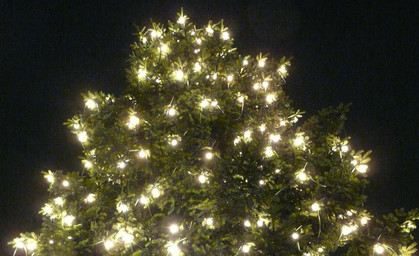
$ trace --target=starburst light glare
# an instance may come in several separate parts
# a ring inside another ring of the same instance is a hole
[[[92,99],[87,99],[85,103],[85,105],[88,109],[93,110],[97,108],[98,107],[96,102]]]
[[[85,131],[83,131],[77,134],[77,136],[78,140],[82,143],[86,142],[88,139],[87,132]]]
[[[179,226],[177,224],[174,224],[170,225],[169,229],[170,233],[175,234],[179,232]]]
[[[161,193],[159,189],[156,187],[154,187],[151,191],[152,196],[153,198],[157,198],[160,197]]]
[[[181,15],[177,21],[177,23],[182,24],[180,25],[184,25],[186,21],[186,17],[182,15],[182,17]]]

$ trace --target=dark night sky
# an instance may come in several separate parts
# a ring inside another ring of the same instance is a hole
[[[0,112],[1,116],[0,217],[0,255],[12,255],[5,251],[5,243],[21,231],[35,231],[40,224],[38,212],[47,197],[46,185],[39,171],[51,169],[78,170],[80,165],[78,158],[81,149],[75,139],[62,123],[83,108],[80,93],[90,90],[98,90],[119,95],[127,84],[124,71],[130,51],[129,44],[133,42],[134,23],[142,27],[149,24],[150,19],[163,23],[170,19],[174,20],[182,5],[186,14],[199,26],[204,26],[210,18],[215,21],[223,18],[233,37],[238,51],[244,55],[264,52],[277,59],[283,56],[293,57],[290,76],[285,87],[296,106],[310,114],[324,107],[347,103],[353,103],[346,127],[347,134],[353,138],[352,147],[373,150],[373,160],[370,167],[367,208],[376,213],[383,213],[397,207],[413,208],[419,206],[418,126],[418,33],[414,19],[419,13],[418,1],[299,1],[295,0],[265,1],[138,1],[30,1],[14,1],[10,3],[0,3]]]

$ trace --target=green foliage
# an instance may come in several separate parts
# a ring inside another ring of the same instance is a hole
[[[284,89],[289,60],[283,58],[278,63],[261,54],[253,58],[249,56],[243,57],[237,53],[227,29],[221,22],[198,29],[181,13],[177,23],[169,22],[167,27],[153,23],[151,29],[137,30],[138,41],[132,45],[131,66],[127,71],[129,85],[121,97],[91,92],[85,95],[86,109],[66,123],[82,144],[84,169],[78,173],[45,172],[51,197],[40,212],[44,217],[40,236],[25,234],[11,243],[15,248],[34,251],[39,255],[236,255],[240,254],[263,255],[331,255],[338,250],[349,255],[371,255],[380,245],[389,255],[411,255],[416,251],[411,234],[419,215],[417,211],[398,211],[375,220],[369,212],[364,209],[367,165],[370,152],[356,151],[349,147],[350,140],[343,131],[349,106],[323,109],[299,125],[302,112],[292,108]],[[29,248],[35,240],[37,248]]]

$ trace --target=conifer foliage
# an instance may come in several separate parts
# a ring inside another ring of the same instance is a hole
[[[139,30],[137,35],[138,41],[133,44],[128,75],[129,85],[122,95],[117,97],[100,93],[84,94],[85,110],[69,120],[67,124],[83,147],[83,170],[76,172],[48,171],[44,173],[49,186],[50,198],[42,208],[43,224],[39,233],[25,233],[11,242],[16,255],[64,256],[81,255],[286,255],[338,255],[411,255],[416,251],[411,232],[419,215],[416,210],[405,212],[401,210],[377,220],[364,207],[369,153],[352,149],[348,138],[342,134],[347,106],[325,109],[301,122],[302,113],[294,109],[284,91],[289,84],[285,84],[289,62],[286,58],[276,62],[261,54],[255,57],[239,55],[233,45],[233,40],[222,22],[198,28],[181,12],[176,22],[170,22],[165,26],[153,22],[151,28]]]

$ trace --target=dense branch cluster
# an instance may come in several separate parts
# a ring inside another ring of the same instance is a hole
[[[122,96],[116,97],[97,92],[85,95],[85,110],[68,121],[68,125],[83,146],[83,171],[72,173],[46,171],[44,176],[49,183],[50,198],[40,212],[43,216],[43,226],[39,234],[26,233],[12,242],[17,254],[24,253],[31,255],[173,255],[329,255],[339,249],[348,255],[413,255],[414,245],[407,247],[413,239],[410,234],[419,213],[398,211],[378,221],[364,208],[367,165],[369,152],[354,151],[349,144],[349,138],[342,134],[347,106],[323,110],[300,125],[301,113],[293,108],[284,91],[285,80],[290,63],[284,58],[277,63],[263,55],[242,57],[233,47],[233,40],[223,23],[210,24],[198,29],[181,13],[176,22],[169,22],[166,27],[153,23],[151,28],[138,31],[138,42],[132,44],[131,67],[128,71],[129,86]]]

